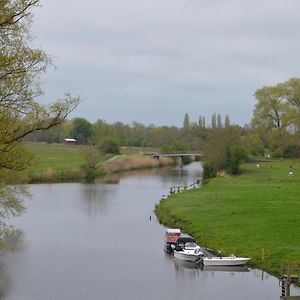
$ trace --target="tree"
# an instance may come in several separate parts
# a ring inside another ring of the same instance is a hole
[[[83,144],[87,144],[89,141],[92,135],[92,125],[90,122],[83,118],[74,118],[73,121],[73,127],[70,131],[69,133],[70,137],[74,138],[75,139],[80,143]]]
[[[238,168],[241,161],[243,159],[247,156],[245,148],[243,145],[241,137],[241,129],[237,126],[232,126],[232,125],[226,128],[213,128],[208,131],[208,137],[204,147],[204,154],[203,158],[204,166],[204,178],[214,177],[219,171],[225,171],[231,174],[235,174],[238,172]]]
[[[98,146],[98,148],[102,153],[107,154],[120,154],[120,147],[119,143],[115,140],[109,137],[104,137],[100,142]]]
[[[299,131],[300,127],[300,78],[292,78],[287,81],[279,85],[283,87],[283,89],[286,100],[289,104],[289,117],[294,127],[295,131]]]
[[[188,113],[185,113],[184,118],[183,125],[183,129],[185,133],[189,132],[190,126],[190,119]]]
[[[205,117],[204,116],[200,116],[198,120],[199,128],[201,129],[205,129],[206,126],[205,121]]]
[[[216,113],[214,113],[211,118],[211,127],[213,128],[217,128],[217,118]]]
[[[257,101],[252,120],[252,124],[255,130],[261,130],[267,138],[267,144],[271,143],[274,147],[274,150],[279,153],[283,153],[288,139],[285,137],[290,134],[295,134],[299,131],[300,119],[300,79],[296,78],[292,78],[287,81],[273,86],[266,86],[256,91],[255,96]]]
[[[284,125],[283,122],[283,116],[286,111],[286,104],[283,100],[283,90],[279,85],[274,87],[265,87],[256,91],[255,96],[258,102],[255,107],[254,116],[253,120],[254,124],[266,126],[271,128],[269,129],[276,128],[278,131],[279,137],[281,137],[282,130]]]
[[[230,119],[228,115],[229,114],[226,114],[225,119],[225,127],[229,127],[230,125]]]
[[[31,133],[36,131],[48,129],[62,122],[79,103],[79,98],[72,98],[68,93],[65,99],[57,101],[48,105],[41,105],[38,101],[38,97],[42,94],[42,90],[39,84],[39,77],[47,68],[51,62],[48,56],[41,49],[33,49],[29,46],[31,39],[29,30],[31,22],[31,9],[39,5],[39,0],[0,0],[0,133],[0,227],[0,232],[7,234],[10,228],[5,227],[4,218],[11,214],[19,213],[22,207],[20,194],[24,192],[23,188],[10,186],[17,181],[15,181],[18,176],[21,176],[19,172],[25,169],[31,161],[32,156],[21,143],[22,139]]]
[[[217,115],[217,128],[222,128],[223,127],[221,114],[219,112]]]
[[[62,122],[74,108],[78,105],[79,99],[73,98],[68,94],[66,99],[57,101],[49,105],[42,105],[38,103],[37,99],[42,93],[39,83],[39,75],[45,71],[50,62],[49,58],[42,50],[36,49],[32,49],[27,45],[31,39],[29,28],[31,21],[31,9],[39,4],[39,0],[0,0],[0,128],[2,133],[0,139],[0,151],[2,154],[0,160],[0,169],[4,168],[18,171],[27,167],[27,162],[25,159],[23,165],[12,160],[10,154],[22,152],[22,147],[19,142],[30,133],[40,130],[48,129]]]

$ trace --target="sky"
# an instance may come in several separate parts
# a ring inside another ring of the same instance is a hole
[[[52,58],[56,68],[50,68],[41,78],[45,94],[42,100],[48,102],[63,98],[66,91],[81,98],[81,103],[69,117],[82,117],[93,123],[99,118],[109,123],[120,121],[129,124],[134,121],[146,124],[181,126],[185,113],[189,113],[190,121],[198,121],[199,116],[204,115],[208,124],[214,112],[219,113],[224,117],[228,114],[232,123],[243,125],[250,123],[255,103],[254,93],[259,88],[285,81],[292,77],[300,77],[300,0],[119,0],[41,0],[42,7],[34,9],[32,32],[35,37],[34,46],[44,49]]]

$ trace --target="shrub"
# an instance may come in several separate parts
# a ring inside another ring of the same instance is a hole
[[[103,138],[101,142],[100,142],[98,146],[99,150],[105,154],[120,154],[120,144],[115,140],[111,138],[107,137],[105,138]]]

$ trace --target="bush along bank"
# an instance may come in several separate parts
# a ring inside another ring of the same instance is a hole
[[[292,265],[300,262],[300,220],[298,216],[300,211],[300,166],[299,161],[273,161],[262,163],[258,166],[254,164],[242,164],[241,169],[242,175],[233,177],[218,177],[212,180],[200,189],[195,189],[173,195],[161,201],[155,210],[160,222],[167,226],[180,228],[193,236],[204,246],[210,248],[223,255],[233,253],[239,256],[248,256],[252,258],[252,265],[276,275],[280,273],[281,265]]]

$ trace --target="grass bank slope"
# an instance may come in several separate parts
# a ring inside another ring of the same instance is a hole
[[[266,163],[262,163],[259,169],[255,164],[246,164],[241,167],[242,175],[235,177],[224,177],[214,179],[200,189],[187,191],[182,193],[176,194],[161,202],[156,208],[156,212],[161,222],[169,226],[178,226],[195,237],[204,246],[217,250],[224,254],[234,253],[240,256],[249,256],[257,267],[264,269],[274,274],[279,274],[281,263],[300,263],[300,163],[293,161],[273,161]],[[287,176],[292,169],[293,175]]]
[[[28,168],[27,171],[30,182],[50,182],[73,181],[83,180],[87,175],[82,166],[86,163],[85,154],[88,146],[82,145],[47,144],[45,143],[27,143],[26,146],[30,152],[34,155],[34,159],[32,163]],[[113,155],[103,155],[99,160],[99,174],[109,174],[129,170],[157,167],[164,165],[172,164],[173,160],[165,159],[157,160],[147,157],[142,156],[140,152],[152,150],[148,148],[128,147],[120,149],[122,155],[113,157]]]

